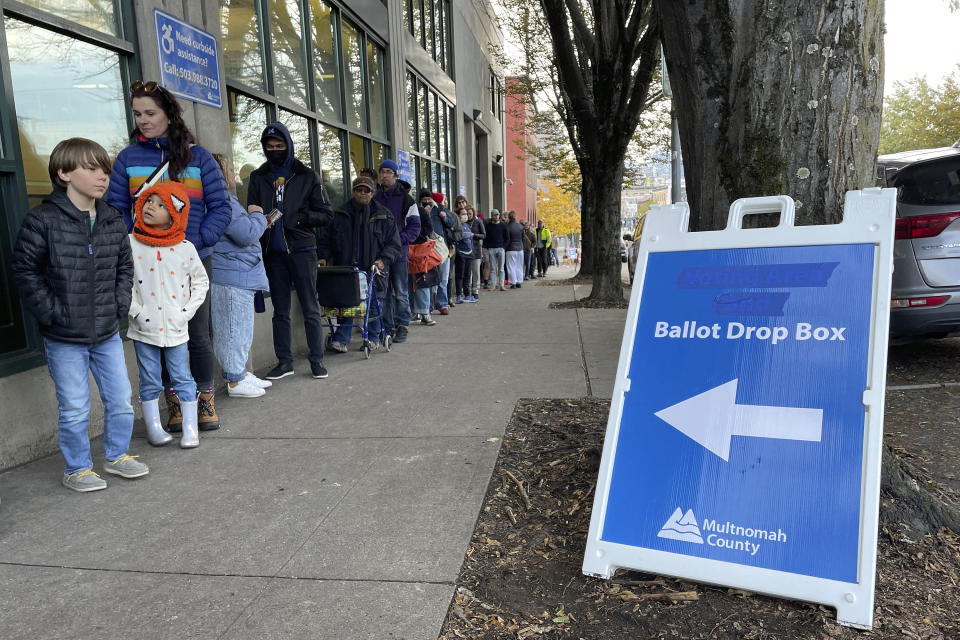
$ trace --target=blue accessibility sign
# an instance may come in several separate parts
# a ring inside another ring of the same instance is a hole
[[[221,88],[216,39],[213,35],[158,9],[154,10],[160,68],[160,83],[173,94],[200,103],[215,107],[222,108]]]
[[[648,258],[629,376],[634,389],[626,394],[602,540],[851,582],[857,579],[864,413],[862,399],[868,356],[874,259],[874,245],[868,244],[651,253]]]

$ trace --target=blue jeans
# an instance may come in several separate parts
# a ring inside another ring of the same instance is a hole
[[[431,289],[435,297],[435,304],[438,309],[447,306],[449,302],[448,299],[447,282],[450,275],[450,259],[448,258],[441,263],[438,268],[440,283]]]
[[[243,380],[254,332],[254,291],[231,286],[212,284],[210,285],[211,315],[213,323],[213,346],[215,355],[221,366],[223,376],[227,381],[236,382]]]
[[[489,253],[491,265],[491,275],[492,285],[496,287],[502,287],[504,282],[505,252],[504,248],[490,248]]]
[[[164,387],[161,377],[161,353],[165,360],[166,369],[170,379],[170,387],[181,401],[193,401],[197,394],[197,388],[190,372],[188,342],[172,347],[161,347],[133,340],[139,371],[139,389],[141,401],[151,401],[160,397]]]
[[[387,289],[384,300],[384,308],[383,319],[387,331],[393,331],[398,326],[409,326],[411,317],[408,289],[408,263],[406,259],[391,265]]]
[[[134,416],[131,401],[131,388],[125,363],[121,338],[118,333],[102,342],[95,344],[75,344],[44,338],[48,369],[55,386],[59,409],[59,444],[66,463],[65,473],[70,474],[93,467],[88,433],[90,404],[89,372],[92,372],[104,406],[104,452],[107,460],[114,460],[127,453],[132,433]]]

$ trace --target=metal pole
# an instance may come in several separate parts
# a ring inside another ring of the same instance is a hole
[[[671,114],[672,141],[671,156],[671,203],[678,203],[681,199],[681,153],[678,123],[676,111],[672,109]]]

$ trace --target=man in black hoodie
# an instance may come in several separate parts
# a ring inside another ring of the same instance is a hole
[[[272,320],[274,348],[279,363],[265,376],[271,381],[293,374],[291,343],[291,287],[295,288],[304,318],[311,370],[313,378],[327,378],[327,372],[323,363],[322,319],[317,297],[317,247],[314,229],[327,223],[333,213],[319,175],[295,158],[292,138],[283,124],[276,122],[266,127],[260,139],[267,161],[250,175],[247,204],[248,211],[263,213],[271,220],[261,240],[274,311]]]

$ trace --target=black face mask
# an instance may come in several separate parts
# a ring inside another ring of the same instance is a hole
[[[282,166],[285,162],[287,158],[288,152],[286,149],[281,150],[266,150],[265,155],[268,161],[277,166]]]

